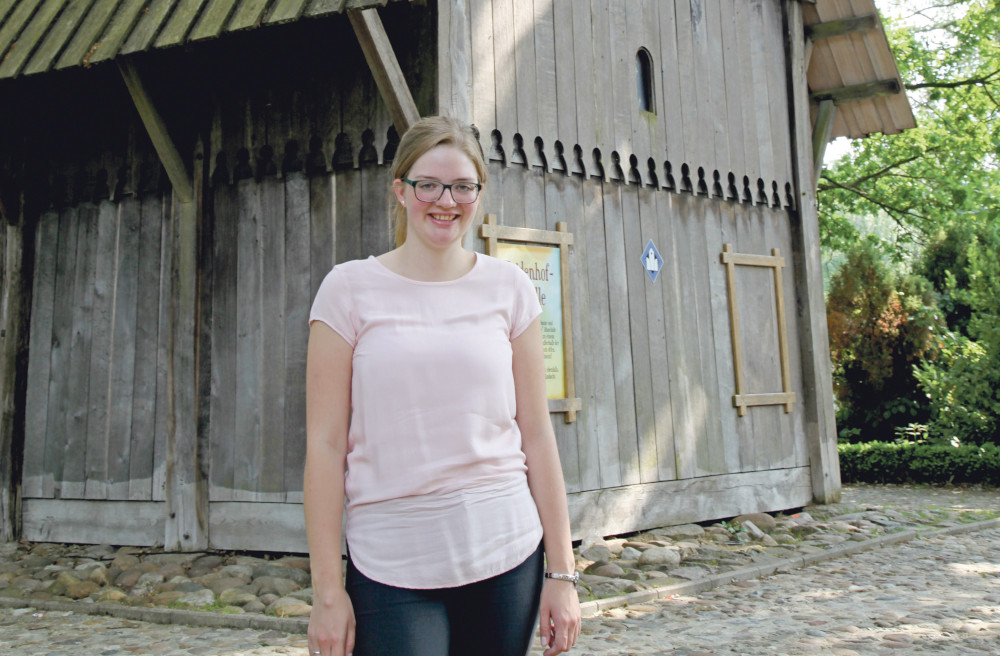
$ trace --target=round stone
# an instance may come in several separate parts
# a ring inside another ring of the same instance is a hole
[[[653,547],[644,551],[638,559],[639,565],[649,565],[658,566],[662,565],[675,566],[679,565],[681,560],[679,552],[675,549],[667,547]]]

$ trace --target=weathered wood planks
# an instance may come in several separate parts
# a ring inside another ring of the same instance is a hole
[[[732,517],[746,512],[773,511],[804,506],[810,502],[809,467],[729,474],[622,487],[610,490],[577,493],[568,496],[573,539],[580,539],[596,534],[614,535],[636,531],[644,527],[693,522]]]
[[[493,162],[483,209],[499,213],[505,224],[544,229],[565,219],[576,239],[570,259],[574,308],[573,337],[579,361],[575,382],[584,406],[575,426],[556,425],[569,490],[578,492],[808,466],[802,419],[777,408],[751,407],[747,417],[737,417],[731,403],[733,357],[727,317],[725,268],[718,260],[721,244],[734,241],[741,251],[767,255],[772,247],[791,253],[791,229],[786,211],[700,197],[520,165],[508,167]],[[384,194],[389,184],[387,168],[373,164],[308,177],[300,172],[216,185],[212,213],[211,380],[207,430],[211,508],[227,502],[300,504],[304,450],[304,397],[305,319],[315,289],[333,261],[375,254],[392,246]],[[165,317],[169,301],[169,227],[159,195],[47,213],[39,232],[54,238],[39,254],[36,281],[39,319],[32,339],[45,343],[40,331],[70,335],[70,348],[60,354],[57,339],[42,359],[33,355],[32,377],[49,367],[47,391],[56,431],[43,430],[40,447],[26,455],[29,498],[45,497],[43,480],[51,481],[52,497],[67,490],[65,444],[74,392],[55,383],[52,371],[71,370],[75,354],[72,333],[79,307],[64,309],[54,302],[60,287],[87,294],[78,284],[91,284],[90,386],[86,449],[89,472],[84,496],[93,499],[162,499],[160,432],[165,432]],[[745,323],[764,322],[752,335],[756,351],[769,351],[775,312],[773,279],[764,271],[762,277],[740,275],[738,283],[749,300]],[[757,352],[748,361],[764,391],[781,389],[780,367],[773,357]],[[651,238],[666,260],[657,282],[648,280],[640,256]],[[93,406],[104,390],[108,390],[104,418]],[[31,393],[31,409],[44,405],[38,385]],[[786,267],[786,294],[791,294],[794,266]],[[103,453],[89,436],[105,436]],[[118,296],[106,298],[109,275]],[[232,526],[230,518],[216,517],[215,526]],[[793,374],[793,387],[800,390],[802,375]],[[109,239],[108,220],[114,219],[114,239]],[[111,249],[112,257],[104,261],[96,256]]]
[[[113,536],[114,541],[129,545],[153,546],[163,542],[165,511],[163,503],[136,501],[70,500],[38,499],[29,498],[24,501],[23,537],[29,541],[104,544]]]
[[[599,174],[590,153],[599,152],[605,179],[632,178],[664,188],[668,185],[667,163],[677,174],[686,163],[697,186],[699,169],[708,194],[733,198],[741,196],[744,176],[755,193],[759,179],[766,185],[769,205],[774,182],[781,191],[792,178],[792,152],[787,127],[787,78],[784,65],[782,12],[778,0],[674,0],[666,2],[607,0],[568,3],[521,0],[491,0],[477,5],[470,13],[475,55],[472,90],[476,122],[484,136],[497,129],[507,147],[518,133],[528,147],[537,136],[545,145],[548,168],[553,166],[554,142],[558,140],[566,153],[579,144],[591,175]],[[654,70],[654,112],[639,112],[635,57],[640,48],[651,54]],[[526,145],[529,163],[538,165],[538,160]]]
[[[157,398],[158,364],[167,336],[159,330],[167,307],[161,298],[162,220],[159,196],[143,201],[128,196],[119,202],[103,201],[44,215],[41,221],[34,285],[35,291],[26,411],[29,437],[25,455],[25,498],[151,499],[155,444],[164,440],[165,423],[156,424]],[[165,410],[165,397],[159,397],[159,407]],[[71,303],[57,302],[61,298],[73,298]]]
[[[26,397],[25,446],[22,487],[22,495],[26,498],[43,496],[46,466],[45,461],[48,440],[47,425],[51,373],[57,266],[61,228],[60,212],[50,211],[42,215],[36,235],[35,253],[36,257],[33,283],[28,372],[28,385]]]
[[[162,452],[166,438],[165,427],[157,425],[158,397],[167,381],[160,381],[161,349],[165,352],[168,336],[160,327],[161,307],[165,308],[163,272],[165,253],[169,253],[169,242],[164,242],[164,225],[163,200],[159,195],[149,194],[138,201],[141,217],[139,230],[137,287],[136,291],[135,368],[132,401],[132,434],[127,481],[128,500],[149,501],[155,498],[154,475],[157,451]]]
[[[575,426],[555,426],[567,482],[572,493],[674,482],[671,492],[695,493],[686,481],[809,466],[805,413],[756,406],[740,418],[732,406],[734,368],[721,245],[736,242],[740,252],[799,254],[782,272],[789,315],[804,273],[790,213],[775,206],[771,183],[785,184],[791,145],[773,134],[783,128],[785,70],[766,38],[782,22],[770,0],[743,3],[727,0],[556,3],[498,0],[468,4],[473,53],[471,111],[486,143],[499,137],[482,206],[508,225],[548,229],[565,220],[576,238],[570,258],[577,392],[585,405]],[[213,153],[233,158],[214,175],[210,255],[198,270],[210,279],[204,301],[210,378],[204,427],[214,528],[239,540],[248,536],[235,525],[254,504],[284,516],[301,501],[304,413],[302,374],[308,305],[332,263],[383,252],[392,246],[387,214],[388,116],[370,81],[348,74],[304,90],[282,83],[252,88],[224,79],[211,137]],[[29,410],[43,422],[24,464],[28,498],[164,499],[171,306],[179,290],[171,286],[176,202],[153,195],[87,203],[49,214],[40,226],[50,240],[37,259],[38,351],[33,323]],[[748,367],[752,384],[765,393],[782,387],[780,363],[771,355],[777,305],[772,279],[752,272],[737,281],[750,304],[744,320],[756,326]],[[635,49],[648,48],[657,70],[656,113],[639,117],[633,112]],[[798,393],[805,384],[802,358],[820,358],[794,336],[788,340],[791,385]],[[651,238],[666,260],[656,283],[641,268],[640,255]],[[678,183],[682,164],[689,164],[693,193],[668,192],[668,162]],[[286,145],[287,171],[279,150],[291,139],[310,146],[306,172],[294,168],[295,150]],[[731,170],[739,193],[747,176],[754,197],[733,199],[727,176]],[[83,371],[85,389],[54,378]],[[60,291],[83,302],[59,308]],[[211,2],[221,16],[236,4]],[[463,32],[455,10],[447,25]],[[451,94],[463,78],[451,74]]]

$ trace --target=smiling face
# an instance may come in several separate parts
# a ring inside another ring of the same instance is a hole
[[[479,206],[479,199],[472,203],[455,203],[450,190],[445,190],[437,201],[427,202],[418,200],[411,185],[397,178],[392,185],[397,199],[406,209],[407,224],[406,241],[417,240],[422,246],[438,250],[461,246],[463,238],[474,220]],[[406,173],[405,178],[412,180],[427,180],[450,184],[458,182],[479,183],[476,167],[467,155],[453,145],[438,145],[422,154]]]

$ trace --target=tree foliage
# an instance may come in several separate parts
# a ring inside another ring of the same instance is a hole
[[[841,250],[845,264],[831,279],[828,313],[841,434],[855,441],[890,438],[903,429],[951,442],[1000,442],[1000,37],[1000,0],[880,0],[886,30],[919,127],[894,135],[874,135],[852,143],[849,153],[820,176],[818,194],[822,245],[828,257]],[[892,273],[911,270],[912,277]]]
[[[886,29],[919,126],[898,135],[875,135],[853,142],[849,154],[822,174],[818,187],[822,240],[827,248],[843,249],[858,237],[851,217],[884,214],[898,224],[897,241],[922,243],[944,223],[955,218],[976,216],[1000,220],[1000,38],[1000,2],[996,0],[957,0],[913,10],[913,2],[900,1],[895,18],[885,18]]]

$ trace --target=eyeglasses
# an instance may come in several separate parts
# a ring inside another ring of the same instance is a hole
[[[442,197],[445,190],[449,190],[455,203],[462,204],[470,204],[476,201],[483,184],[471,182],[459,182],[448,184],[430,180],[416,180],[402,179],[403,182],[412,186],[417,200],[423,202],[436,202]]]

